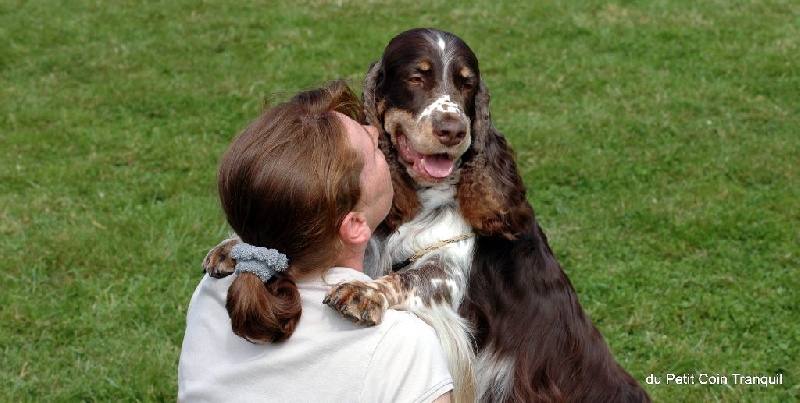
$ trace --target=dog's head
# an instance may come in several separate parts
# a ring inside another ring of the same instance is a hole
[[[416,29],[399,34],[387,45],[377,73],[374,97],[377,102],[375,106],[380,123],[389,137],[399,159],[413,180],[421,186],[438,184],[448,179],[455,171],[462,155],[466,152],[472,141],[471,122],[474,118],[474,103],[479,81],[478,61],[469,47],[459,38],[449,33],[426,29]]]
[[[382,128],[381,146],[391,167],[395,192],[394,206],[385,223],[390,231],[414,216],[420,209],[416,189],[447,183],[457,183],[459,204],[462,214],[479,234],[496,235],[512,238],[529,227],[532,214],[525,198],[525,190],[516,168],[513,155],[502,134],[495,130],[490,119],[488,90],[482,82],[477,58],[468,45],[457,36],[440,30],[420,28],[403,32],[389,42],[381,59],[373,64],[365,80],[363,100],[366,117],[373,124]]]

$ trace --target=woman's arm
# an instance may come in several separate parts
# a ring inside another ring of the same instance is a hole
[[[451,392],[448,392],[440,396],[433,401],[433,403],[450,403],[451,401]]]

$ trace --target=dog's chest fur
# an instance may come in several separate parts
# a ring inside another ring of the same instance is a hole
[[[380,266],[378,276],[391,272],[391,265],[405,260],[422,250],[441,241],[472,232],[472,228],[461,215],[456,197],[456,186],[452,183],[444,183],[437,186],[420,189],[417,193],[423,209],[410,221],[403,224],[387,237],[373,242],[370,249],[372,257],[380,256],[378,262],[367,264],[365,268]],[[473,256],[474,237],[448,244],[431,251],[403,270],[411,270],[433,259],[440,262],[439,267],[443,267],[447,272],[447,285],[453,297],[454,308],[456,308],[463,298]],[[430,281],[443,281],[440,279],[433,279]]]

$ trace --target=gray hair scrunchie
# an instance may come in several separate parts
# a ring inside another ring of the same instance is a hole
[[[246,272],[251,273],[259,277],[265,284],[275,273],[285,271],[288,267],[288,259],[285,255],[274,249],[254,246],[243,242],[234,246],[231,250],[231,257],[237,261],[234,270],[234,274]]]

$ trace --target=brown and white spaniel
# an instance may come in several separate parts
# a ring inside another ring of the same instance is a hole
[[[604,339],[583,310],[573,287],[555,258],[527,200],[526,191],[507,141],[491,122],[488,91],[481,78],[478,61],[472,50],[457,36],[434,29],[414,29],[397,35],[387,46],[381,60],[373,64],[365,80],[363,102],[369,121],[385,130],[380,142],[391,168],[395,193],[393,208],[375,238],[374,260],[370,265],[377,280],[369,284],[343,284],[332,290],[328,303],[356,321],[376,322],[385,307],[400,307],[411,310],[432,323],[442,337],[456,337],[443,343],[450,354],[462,360],[469,357],[463,344],[472,339],[478,356],[473,370],[452,369],[454,377],[475,375],[475,399],[481,402],[522,402],[545,401],[591,402],[650,401],[644,390],[614,359]],[[469,389],[469,380],[461,379],[461,386]],[[409,263],[409,256],[422,255]]]
[[[433,29],[411,29],[391,39],[381,59],[372,65],[365,80],[363,99],[367,120],[383,129],[380,144],[390,165],[395,193],[392,210],[373,238],[365,266],[374,282],[338,284],[324,301],[350,319],[363,324],[377,324],[387,308],[409,309],[430,323],[437,331],[449,360],[455,384],[453,400],[489,402],[638,402],[650,400],[638,383],[615,361],[605,341],[581,307],[576,292],[554,256],[526,198],[526,190],[505,137],[492,125],[489,107],[489,93],[481,78],[478,60],[467,44],[453,34]],[[203,267],[213,271],[224,251],[219,247],[209,253]]]

